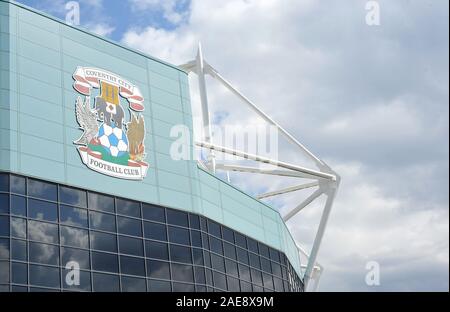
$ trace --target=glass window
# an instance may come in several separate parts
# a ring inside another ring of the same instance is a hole
[[[26,238],[26,219],[12,217],[11,220],[11,236],[13,237],[22,238]]]
[[[248,252],[245,250],[240,248],[236,248],[237,253],[237,257],[238,261],[243,262],[241,263],[249,264],[248,256]]]
[[[263,283],[265,288],[268,288],[273,290],[274,288],[273,280],[271,275],[266,273],[263,273]]]
[[[21,196],[13,195],[11,197],[11,214],[15,215],[22,216],[26,217],[26,198]]]
[[[114,213],[114,198],[109,196],[99,194],[95,193],[88,193],[88,207],[91,209]]]
[[[206,267],[211,267],[211,262],[210,253],[207,251],[203,251],[203,255],[204,261]]]
[[[10,282],[10,275],[9,262],[5,261],[0,261],[0,284],[6,284]]]
[[[18,240],[13,240],[15,239],[11,240],[11,257],[13,260],[26,261],[27,261],[27,250],[26,241]]]
[[[226,272],[229,276],[230,275],[238,277],[238,266],[236,262],[227,259],[225,260]]]
[[[163,224],[159,224],[151,222],[144,222],[144,232],[145,238],[158,240],[167,241],[167,234],[166,225]]]
[[[152,241],[145,241],[146,255],[146,257],[151,258],[165,260],[169,260],[168,249],[168,245],[165,243],[156,242]]]
[[[210,236],[210,250],[214,252],[222,255],[223,253],[222,241],[214,237]]]
[[[192,282],[192,284],[194,280],[193,273],[193,267],[190,265],[179,264],[171,263],[172,277],[174,281]]]
[[[240,283],[242,293],[243,292],[252,292],[252,285],[249,283],[241,280]]]
[[[122,234],[126,234],[129,235],[142,237],[142,224],[141,220],[134,219],[123,217],[117,217],[118,227],[118,232]]]
[[[143,256],[143,243],[142,239],[132,238],[131,237],[119,236],[119,247],[120,253],[124,254],[128,254],[138,256]]]
[[[237,245],[245,249],[247,248],[246,239],[246,237],[239,233],[235,233],[235,240]]]
[[[207,228],[207,221],[205,217],[200,217],[200,227],[202,231],[206,232],[208,231]]]
[[[63,268],[63,288],[67,290],[76,291],[74,290],[81,291],[91,291],[91,273],[88,271],[80,271],[79,280],[80,285],[75,285],[73,280],[74,278],[72,271],[68,269]],[[68,279],[70,283],[68,283],[66,279]]]
[[[0,259],[2,259],[9,260],[9,256],[10,254],[9,249],[10,251],[9,244],[9,239],[4,238],[0,238]]]
[[[51,224],[32,220],[28,220],[28,239],[38,241],[45,243],[53,243],[57,244],[59,240],[58,239],[58,226],[55,224]]]
[[[92,231],[90,233],[91,245],[91,249],[93,249],[112,252],[117,252],[117,239],[115,234],[111,234]]]
[[[62,245],[77,247],[84,248],[88,248],[88,243],[89,243],[88,239],[89,235],[87,230],[80,229],[64,226],[60,226],[61,242]]]
[[[39,286],[56,288],[60,288],[60,273],[59,268],[42,266],[40,265],[29,265],[29,276],[30,284],[35,286]]]
[[[225,275],[217,272],[213,272],[213,274],[214,286],[223,290],[227,290],[227,287]]]
[[[126,256],[120,256],[120,261],[121,273],[124,274],[132,275],[141,276],[145,277],[146,273],[145,272],[145,263],[143,258],[139,258]]]
[[[284,288],[282,280],[278,278],[274,277],[273,279],[275,288],[275,291],[279,292],[283,292],[284,290]]]
[[[23,194],[21,195],[26,195],[26,179],[23,177],[12,175],[10,175],[10,188],[12,193]]]
[[[233,244],[234,244],[234,233],[231,229],[224,227],[222,227],[222,229],[223,239]]]
[[[55,222],[58,220],[57,205],[57,204],[39,200],[33,199],[29,199],[28,202],[28,216],[35,219]]]
[[[167,223],[181,226],[188,227],[188,214],[184,212],[174,210],[170,209],[167,209]]]
[[[252,253],[249,253],[250,266],[256,268],[260,269],[261,268],[260,265],[259,256]]]
[[[262,257],[261,256],[260,262],[261,260],[261,264],[262,270],[268,273],[272,273],[270,261]]]
[[[172,284],[173,288],[173,292],[193,292],[195,291],[195,287],[193,284],[189,284],[183,283],[173,282]]]
[[[12,285],[12,292],[28,292],[28,287],[24,286],[18,286]]]
[[[190,224],[190,228],[200,230],[200,219],[198,215],[189,214]]]
[[[147,267],[148,277],[166,279],[170,280],[170,274],[169,263],[167,262],[152,260],[147,260]]]
[[[7,194],[1,194],[0,192],[0,214],[9,214],[9,195]]]
[[[203,259],[203,251],[201,249],[193,248],[192,250],[193,256],[193,260],[194,264],[198,265],[202,265],[204,264]]]
[[[28,181],[28,195],[34,197],[53,201],[57,201],[57,188],[55,184],[45,182],[29,178]]]
[[[10,236],[10,234],[9,217],[5,216],[0,216],[0,236]]]
[[[210,235],[213,235],[220,238],[222,237],[221,232],[221,226],[217,223],[210,220],[208,220],[208,231]]]
[[[258,244],[259,246],[259,251],[261,255],[267,258],[270,258],[269,249],[266,245],[260,243]]]
[[[125,292],[146,292],[146,280],[141,278],[137,278],[125,276],[122,276],[121,279],[122,291]]]
[[[195,282],[198,284],[204,284],[206,283],[205,274],[205,269],[202,267],[194,267],[195,278]]]
[[[117,198],[116,201],[116,210],[117,214],[119,214],[132,217],[140,218],[141,216],[141,212],[140,203],[138,202],[121,199]]]
[[[9,175],[4,173],[0,173],[0,192],[9,192]]]
[[[270,259],[275,261],[280,262],[280,258],[279,253],[278,251],[272,248],[269,249],[270,255]]]
[[[224,255],[229,258],[236,260],[236,249],[234,245],[224,242]]]
[[[261,272],[255,269],[251,269],[251,277],[253,284],[258,284],[256,285],[262,286],[262,279]]]
[[[118,273],[118,256],[114,254],[103,253],[99,252],[92,252],[92,269],[98,271],[103,271],[107,272]]]
[[[88,226],[87,215],[87,210],[68,206],[61,205],[60,208],[60,213],[61,223],[65,223],[65,224],[78,226],[87,227]]]
[[[253,292],[263,292],[263,288],[254,284],[252,285],[253,287]]]
[[[171,226],[170,225],[168,229],[169,235],[169,242],[187,245],[191,244],[190,243],[189,234],[189,230],[181,228]]]
[[[93,282],[93,290],[96,292],[119,292],[120,290],[119,280],[119,276],[115,275],[98,273],[94,273],[92,274]]]
[[[272,261],[271,263],[272,269],[273,274],[281,278],[282,276],[281,270],[281,266],[278,264]]]
[[[170,245],[170,257],[172,261],[186,263],[192,263],[191,253],[191,249],[189,247],[185,247],[176,245]]]
[[[39,243],[29,242],[29,261],[42,264],[55,265],[59,265],[59,247],[54,245],[43,244]]]
[[[202,246],[202,242],[201,233],[199,231],[191,230],[191,238],[192,246],[201,248]]]
[[[148,291],[153,292],[170,292],[171,290],[171,283],[166,281],[154,280],[149,279],[148,282]]]
[[[142,207],[143,218],[147,220],[162,222],[165,222],[166,218],[165,217],[165,210],[164,208],[148,204],[143,204]]]
[[[238,264],[239,274],[240,279],[247,280],[245,281],[250,281],[250,272],[249,267],[241,264]]]
[[[69,262],[73,261],[77,262],[80,268],[80,269],[84,269],[89,270],[90,266],[89,251],[85,250],[71,248],[63,247],[61,249],[62,266],[65,267]]]
[[[216,254],[211,254],[211,258],[212,268],[221,272],[225,272],[225,267],[224,258],[220,256],[214,255]]]
[[[204,233],[201,234],[202,238],[202,243],[204,248],[209,250],[210,248],[209,242],[208,235]]]
[[[89,211],[90,228],[93,229],[101,230],[105,231],[116,232],[116,223],[115,216],[110,214],[101,213],[99,212]]]
[[[228,290],[232,292],[239,292],[240,290],[240,284],[238,279],[234,278],[228,276],[227,278]]]
[[[213,282],[212,271],[209,269],[205,269],[206,284],[210,286],[213,286]]]
[[[21,284],[28,284],[28,273],[27,264],[13,262],[12,264],[11,271],[12,275],[11,277],[12,283]]]
[[[66,204],[73,206],[82,207],[87,207],[87,196],[85,191],[80,190],[73,188],[64,186],[60,186],[59,189],[60,202]]]
[[[258,250],[258,243],[254,240],[250,238],[247,238],[248,250],[249,250],[255,253],[259,253]]]

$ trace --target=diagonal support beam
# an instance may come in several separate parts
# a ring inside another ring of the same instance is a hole
[[[286,222],[291,218],[294,216],[304,208],[321,195],[323,194],[323,190],[320,188],[313,193],[309,196],[299,205],[293,209],[283,217],[283,220]]]
[[[310,183],[309,183],[293,186],[279,190],[265,193],[260,195],[256,196],[257,199],[261,199],[270,197],[274,196],[288,193],[300,190],[307,189],[313,187],[319,186],[319,182],[312,182]]]

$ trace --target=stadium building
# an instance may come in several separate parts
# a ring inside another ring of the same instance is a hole
[[[312,262],[301,252],[278,211],[216,176],[210,166],[202,166],[195,159],[174,160],[170,152],[174,139],[170,134],[171,127],[182,124],[193,130],[188,78],[189,72],[201,73],[213,69],[203,65],[202,59],[177,67],[69,25],[18,3],[0,0],[0,291],[269,291],[304,291],[305,279],[321,269],[315,261],[317,250],[312,251]],[[322,187],[328,180],[336,182],[336,176],[324,166],[318,172],[284,164],[286,169],[300,177],[314,177],[318,179],[306,187],[316,186],[330,198],[329,210],[333,198]],[[198,144],[209,151],[230,152],[207,141]],[[193,149],[196,144],[191,136],[189,147]],[[256,161],[271,162],[254,156]],[[322,234],[328,213],[323,220]]]

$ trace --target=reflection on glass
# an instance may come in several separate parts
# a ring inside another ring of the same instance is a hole
[[[100,210],[113,213],[114,211],[114,198],[109,196],[99,194],[95,193],[89,193],[88,196],[88,205],[90,209]]]
[[[180,283],[174,282],[173,285],[173,292],[194,292],[195,290],[195,286],[192,284]]]
[[[28,279],[27,264],[13,262],[11,266],[11,277],[12,283],[21,284],[28,284]]]
[[[10,251],[9,244],[9,239],[4,238],[0,238],[0,259],[3,260],[8,260],[9,258],[9,249]]]
[[[260,269],[260,267],[259,256],[252,253],[249,253],[250,266],[256,268]]]
[[[12,175],[10,175],[10,188],[12,193],[26,195],[26,179],[23,177]]]
[[[117,239],[115,234],[111,234],[92,231],[90,232],[91,244],[91,249],[93,249],[112,252],[117,252]]]
[[[176,245],[170,245],[170,257],[172,261],[186,263],[192,263],[191,253],[191,249],[189,247],[185,247]]]
[[[147,220],[162,222],[165,222],[165,209],[161,207],[159,207],[152,205],[147,204],[143,204],[142,211],[143,209],[143,218]]]
[[[224,258],[220,256],[213,254],[211,254],[211,258],[212,268],[221,272],[225,272],[225,267]]]
[[[189,217],[190,222],[190,226],[193,230],[194,229],[200,230],[200,219],[198,215],[196,215],[190,214]]]
[[[239,274],[240,279],[244,279],[244,280],[248,281],[252,280],[250,278],[250,272],[249,267],[246,266],[241,264],[238,264]]]
[[[51,224],[32,220],[28,220],[28,236],[30,240],[39,241],[45,243],[58,243],[58,226],[54,224]]]
[[[11,217],[11,236],[13,237],[22,238],[26,238],[26,220],[24,219]]]
[[[0,192],[8,192],[9,190],[9,178],[8,174],[2,173],[0,173]]]
[[[269,252],[269,248],[265,245],[260,243],[258,243],[259,247],[259,251],[261,255],[267,258],[271,257],[270,256]]]
[[[262,279],[261,272],[257,270],[252,268],[251,271],[251,279],[253,284],[258,284],[256,285],[262,286]]]
[[[173,280],[187,282],[193,282],[193,268],[191,265],[177,264],[173,263],[171,264],[172,276]]]
[[[26,198],[21,196],[13,195],[11,197],[11,214],[14,215],[26,217]]]
[[[249,283],[241,280],[240,283],[242,293],[243,292],[252,292],[252,285]]]
[[[41,266],[42,265],[29,265],[29,276],[30,284],[37,286],[49,287],[56,288],[60,288],[60,273],[58,268]]]
[[[152,260],[147,260],[147,267],[148,277],[166,279],[170,280],[170,274],[169,263],[167,262]]]
[[[248,250],[249,250],[255,253],[258,253],[258,243],[254,240],[250,238],[247,238]]]
[[[119,277],[116,275],[105,274],[97,273],[93,273],[93,290],[99,292],[116,292],[120,291],[119,281]]]
[[[114,254],[110,254],[98,252],[92,252],[92,269],[98,271],[103,271],[107,272],[118,273],[118,256]]]
[[[237,278],[238,274],[238,267],[237,262],[226,259],[225,261],[226,271],[228,275],[236,276]]]
[[[86,193],[87,192],[76,189],[68,187],[62,186],[60,186],[59,189],[60,202],[66,204],[79,207],[87,207],[87,202]]]
[[[280,262],[280,256],[278,251],[272,248],[270,248],[269,251],[270,255],[270,259],[275,261]]]
[[[12,241],[11,239],[11,257],[13,260],[26,261],[27,259],[27,250],[26,241],[18,240],[13,239]]]
[[[65,223],[65,224],[78,226],[87,227],[88,226],[87,217],[87,210],[68,206],[61,205],[60,208],[60,213],[61,223]]]
[[[9,283],[10,276],[9,273],[10,272],[9,267],[9,262],[5,261],[0,261],[0,285],[1,283],[5,284]]]
[[[165,241],[167,240],[167,233],[166,226],[163,224],[159,224],[151,222],[144,222],[144,234],[145,238],[158,240]]]
[[[236,250],[234,245],[224,242],[224,254],[225,256],[234,260],[236,260]]]
[[[60,228],[61,236],[61,244],[63,245],[76,247],[83,248],[88,248],[88,242],[89,244],[88,237],[88,231],[86,230],[79,229],[65,226],[61,226]]]
[[[119,236],[119,245],[120,253],[134,255],[139,256],[143,256],[143,243],[142,239],[132,238],[131,237]]]
[[[263,273],[263,283],[265,288],[268,288],[273,290],[274,288],[273,280],[271,275],[266,273]]]
[[[9,195],[7,194],[1,194],[0,192],[0,214],[9,214]]]
[[[210,236],[210,245],[211,251],[222,255],[223,254],[222,241],[214,237]]]
[[[126,276],[122,276],[121,279],[122,291],[125,292],[146,292],[146,280],[141,278],[135,278]]]
[[[189,230],[181,228],[170,226],[168,227],[169,237],[169,242],[187,245],[191,244],[190,243],[189,234]]]
[[[198,265],[202,265],[204,264],[203,259],[203,251],[201,249],[193,248],[192,250],[193,256],[193,260],[194,264]]]
[[[192,246],[201,248],[202,246],[202,242],[201,233],[199,231],[191,230],[191,238]]]
[[[56,204],[44,201],[32,199],[28,199],[28,216],[35,219],[56,222],[58,219],[57,206]]]
[[[169,260],[168,251],[168,245],[165,243],[156,242],[152,241],[145,241],[146,255],[147,258],[151,258],[165,260]]]
[[[243,262],[241,263],[249,264],[248,256],[248,252],[247,251],[240,248],[236,248],[237,253],[237,257],[238,261]]]
[[[213,276],[214,286],[223,290],[227,290],[226,280],[225,275],[217,272],[213,272]]]
[[[116,231],[116,223],[115,216],[113,215],[102,213],[91,211],[89,212],[90,228],[93,229],[114,232]]]
[[[205,273],[205,269],[202,267],[194,267],[195,278],[195,282],[198,284],[205,284],[206,282]]]
[[[63,288],[68,290],[75,291],[91,291],[91,276],[90,272],[84,271],[80,271],[80,278],[79,280],[80,284],[78,285],[70,285],[66,282],[66,278],[67,274],[71,273],[71,271],[64,268],[63,269]],[[71,276],[70,274],[69,277]],[[74,283],[69,283],[72,284]]]
[[[123,217],[117,217],[118,227],[118,232],[122,234],[130,235],[135,236],[142,236],[142,227],[141,220],[134,219]]]
[[[86,250],[75,249],[73,248],[61,247],[62,266],[65,266],[68,262],[72,261],[76,261],[79,265],[81,269],[85,269],[89,270],[90,268],[89,252]]]
[[[208,220],[208,230],[209,234],[213,235],[220,238],[222,237],[221,234],[221,226],[217,223],[210,220]]]
[[[247,248],[247,246],[246,237],[243,235],[239,233],[235,233],[235,240],[237,245],[245,249]]]
[[[232,292],[238,292],[240,291],[240,287],[239,280],[235,278],[229,277],[227,277],[228,290]]]
[[[55,201],[57,200],[57,188],[55,184],[47,183],[42,181],[36,180],[29,178],[28,181],[28,195],[33,197],[40,198],[48,200]]]
[[[140,204],[139,202],[131,201],[123,199],[116,199],[116,210],[117,214],[121,214],[127,216],[140,218],[141,217]]]
[[[140,276],[145,277],[145,265],[144,260],[143,258],[139,258],[124,256],[120,256],[120,261],[121,273],[123,274]]]
[[[223,239],[233,244],[234,244],[234,232],[232,230],[225,227],[222,227],[222,231]]]
[[[167,212],[167,223],[181,226],[188,227],[188,214],[184,212],[174,210],[170,209],[167,209],[166,214]]]
[[[148,282],[148,291],[153,292],[170,292],[171,290],[171,283],[166,281],[155,280],[149,279]]]
[[[59,247],[57,246],[39,243],[29,242],[29,254],[30,262],[41,263],[39,264],[59,265]]]

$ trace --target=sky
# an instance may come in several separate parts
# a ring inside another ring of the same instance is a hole
[[[194,59],[198,42],[202,43],[205,59],[249,98],[281,124],[313,152],[324,160],[343,178],[330,218],[318,259],[325,268],[320,284],[320,291],[449,291],[449,285],[449,50],[449,2],[444,0],[379,0],[379,25],[367,25],[367,0],[331,1],[298,0],[294,1],[258,0],[207,1],[203,0],[126,0],[120,1],[80,0],[80,26],[173,64],[181,64]],[[213,119],[220,126],[231,124],[259,124],[261,120],[212,80],[208,78],[208,93]],[[321,212],[321,201],[305,209],[287,224],[295,237],[306,249],[310,248]],[[252,194],[292,185],[293,181],[279,181],[272,178],[232,175],[231,182]],[[18,1],[64,20],[66,2],[61,0],[24,0]],[[268,201],[284,214],[309,194],[293,194]],[[305,159],[280,138],[278,152],[280,160],[301,164]],[[371,286],[366,284],[367,264],[373,261],[379,264],[380,284]],[[191,77],[193,113],[199,117],[198,97],[195,89],[195,80]]]

